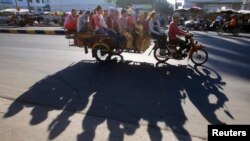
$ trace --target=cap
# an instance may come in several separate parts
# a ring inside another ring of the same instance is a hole
[[[180,16],[180,14],[178,13],[174,13],[173,16],[173,18],[179,18]]]

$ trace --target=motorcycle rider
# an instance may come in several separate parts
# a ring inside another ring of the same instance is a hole
[[[171,44],[175,44],[179,45],[180,48],[177,51],[178,54],[182,54],[184,56],[182,53],[182,51],[188,48],[187,43],[187,39],[188,35],[190,35],[189,33],[182,30],[178,28],[177,23],[178,25],[180,15],[178,14],[180,13],[174,13],[173,15],[172,22],[170,24],[168,32],[169,40],[169,41]],[[179,36],[184,36],[186,37],[186,41],[183,40],[178,37],[177,38],[177,34]]]
[[[231,15],[231,19],[227,24],[227,28],[231,31],[236,27],[237,27],[238,22],[237,18],[235,14],[233,14]]]
[[[223,25],[223,15],[222,17],[220,13],[213,22],[210,27],[212,30],[216,30],[216,28],[222,25]]]

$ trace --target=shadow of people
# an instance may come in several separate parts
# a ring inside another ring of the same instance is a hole
[[[29,90],[24,93],[15,100],[9,107],[7,113],[3,116],[6,118],[13,116],[17,114],[27,107],[32,107],[30,125],[36,125],[45,121],[48,117],[48,113],[53,110],[58,109],[62,110],[62,113],[49,125],[48,129],[50,132],[48,139],[53,139],[62,133],[70,123],[69,118],[76,113],[84,109],[87,105],[89,96],[91,96],[93,91],[91,88],[92,79],[87,75],[92,73],[92,71],[99,67],[96,63],[88,67],[88,63],[81,63],[81,62],[70,66],[56,73],[46,77],[39,81],[29,88]],[[81,73],[83,69],[86,73]],[[43,109],[43,106],[48,107]],[[21,102],[23,104],[18,104]]]
[[[218,119],[215,114],[215,110],[222,106],[227,99],[225,95],[219,91],[225,83],[222,82],[222,78],[217,74],[217,79],[212,79],[208,73],[212,71],[208,68],[200,72],[196,68],[177,66],[165,64],[161,67],[155,67],[154,64],[137,62],[109,63],[101,64],[88,61],[80,61],[52,75],[46,77],[35,84],[26,92],[16,99],[10,106],[7,113],[3,116],[6,118],[13,116],[22,111],[23,108],[28,107],[33,108],[31,114],[32,118],[29,124],[36,125],[46,120],[49,112],[58,109],[62,110],[60,114],[52,121],[48,127],[49,134],[48,139],[54,139],[63,133],[70,123],[70,118],[76,113],[80,113],[86,111],[82,124],[83,131],[76,136],[78,140],[90,141],[94,140],[98,131],[97,126],[107,123],[107,127],[109,131],[108,140],[115,141],[123,141],[126,135],[134,135],[141,124],[146,125],[150,140],[156,141],[160,141],[166,138],[161,132],[165,130],[172,130],[178,140],[184,140],[180,135],[185,135],[185,141],[191,141],[192,132],[186,129],[184,126],[188,119],[186,116],[181,104],[182,100],[188,97],[204,117],[211,123],[215,124],[224,122]],[[216,105],[209,102],[208,96],[212,94],[217,96],[218,101]],[[25,106],[20,106],[19,102],[23,102]],[[42,106],[50,107],[44,109]],[[182,93],[186,90],[186,95]]]
[[[93,115],[97,117],[105,117],[105,118],[95,121],[91,118],[85,117],[82,124],[83,132],[78,135],[78,141],[83,140],[90,141],[94,140],[96,129],[99,125],[107,121],[107,125],[110,132],[108,140],[120,141],[124,140],[124,135],[130,135],[135,134],[136,129],[139,128],[141,119],[146,122],[150,139],[156,141],[161,141],[163,138],[161,131],[167,127],[177,133],[183,134],[187,136],[186,140],[191,141],[189,132],[183,127],[187,119],[181,105],[181,98],[179,94],[179,87],[175,87],[174,83],[175,79],[173,75],[165,75],[167,67],[157,68],[152,64],[135,62],[127,62],[114,65],[110,64],[103,64],[101,74],[97,74],[97,80],[94,87],[97,93],[94,97],[91,105],[86,115]],[[157,124],[164,121],[165,125],[160,126]],[[128,126],[128,124],[133,124],[134,126]],[[172,69],[177,68],[172,65]],[[176,135],[178,139],[180,137]]]

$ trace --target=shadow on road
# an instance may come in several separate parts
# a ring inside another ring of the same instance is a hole
[[[209,60],[208,62],[214,66],[218,71],[222,71],[231,75],[239,77],[239,78],[248,80],[250,79],[250,75],[249,70],[250,69],[249,64],[250,57],[249,56],[249,41],[243,38],[244,34],[237,37],[229,35],[225,36],[218,36],[217,34],[213,35],[209,34],[197,33],[196,32],[197,38],[207,39],[209,40],[202,40],[202,43],[206,45],[207,46],[207,50],[209,54]]]
[[[163,64],[159,63],[156,68],[153,64],[146,63],[128,62],[116,64],[111,63],[105,64],[101,64],[88,61],[81,61],[41,80],[33,85],[28,91],[24,93],[12,103],[4,117],[5,118],[13,116],[22,111],[26,106],[33,107],[30,124],[36,125],[46,120],[50,111],[40,108],[39,105],[50,107],[58,109],[62,109],[62,111],[48,127],[49,135],[48,139],[53,139],[59,136],[70,125],[70,119],[76,112],[80,112],[90,116],[85,117],[82,122],[83,131],[77,136],[78,140],[91,141],[95,138],[96,127],[105,121],[110,132],[109,140],[122,141],[125,135],[133,135],[139,127],[139,120],[145,120],[148,124],[148,133],[152,141],[162,141],[161,129],[167,129],[171,130],[175,133],[177,138],[182,139],[177,134],[187,135],[186,141],[191,141],[190,132],[184,128],[187,118],[181,104],[188,98],[199,111],[204,118],[211,124],[226,124],[216,116],[215,111],[223,106],[228,99],[221,91],[226,84],[217,72],[207,67],[203,66],[197,66],[193,67],[187,66],[175,66],[168,64]],[[208,98],[212,94],[218,101],[212,104]],[[134,125],[133,128],[127,127],[125,123],[130,123]],[[21,107],[18,102],[29,103]],[[95,116],[100,118],[93,120],[91,116]],[[156,124],[163,121],[164,126]],[[233,118],[229,111],[225,112]]]

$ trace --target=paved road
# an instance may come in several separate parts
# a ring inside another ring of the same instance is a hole
[[[195,38],[201,43],[205,44],[209,53],[209,61],[203,66],[194,67],[191,62],[187,67],[187,60],[181,61],[170,60],[167,64],[157,64],[153,57],[148,55],[148,51],[144,54],[124,54],[125,62],[121,64],[108,64],[102,65],[94,61],[90,54],[85,55],[82,48],[69,47],[66,39],[62,36],[14,34],[0,34],[0,93],[2,104],[0,125],[6,129],[0,131],[1,138],[8,140],[16,140],[9,133],[17,134],[20,139],[29,140],[36,138],[38,140],[58,140],[67,138],[71,140],[118,140],[188,140],[207,140],[207,124],[250,124],[250,111],[249,83],[250,79],[249,68],[249,38],[247,34],[241,37],[234,37],[230,36],[220,37],[214,33],[194,32]],[[22,127],[24,130],[15,130]],[[26,130],[27,134],[23,136]]]

